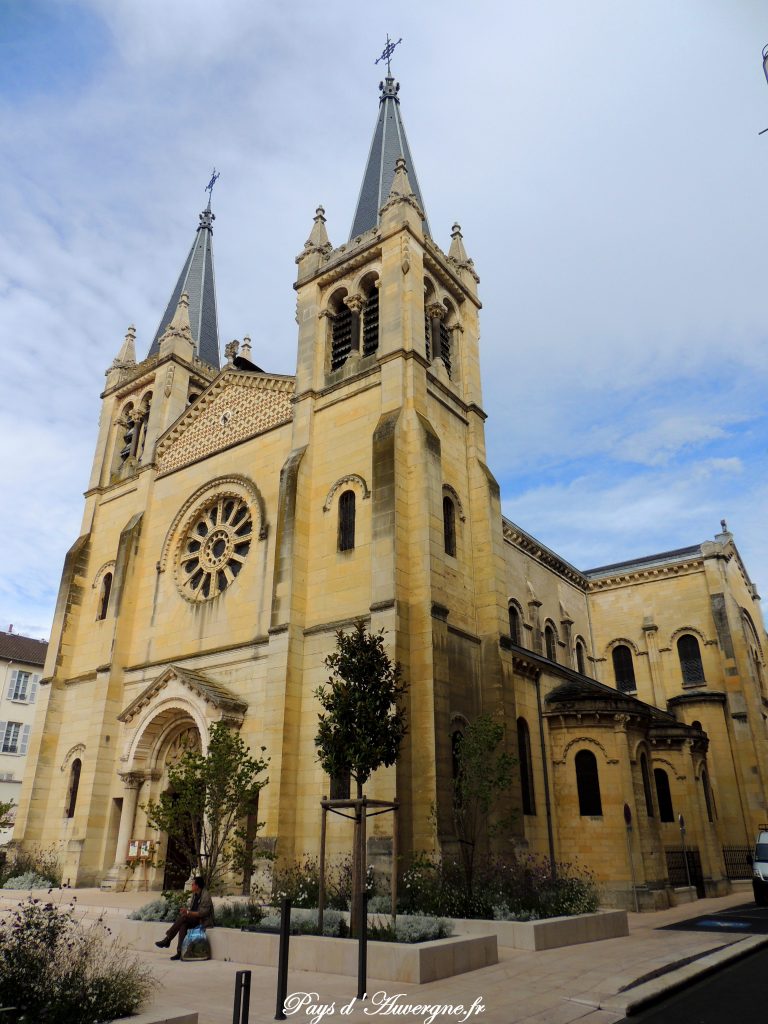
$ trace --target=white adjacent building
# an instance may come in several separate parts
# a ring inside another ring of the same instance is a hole
[[[8,632],[0,631],[0,803],[12,802],[18,806],[30,735],[32,730],[39,682],[47,651],[47,642],[13,633],[12,628]],[[12,829],[0,830],[0,846],[10,840]]]

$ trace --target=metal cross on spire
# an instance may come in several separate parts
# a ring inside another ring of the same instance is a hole
[[[204,189],[209,192],[209,196],[208,207],[210,209],[213,188],[220,175],[214,167],[212,173],[212,175],[208,184]]]
[[[399,45],[402,41],[402,37],[395,42],[392,42],[388,34],[387,35],[387,44],[379,58],[374,62],[376,64],[385,59],[387,63],[387,73],[388,77],[391,76],[391,57],[397,45]]]

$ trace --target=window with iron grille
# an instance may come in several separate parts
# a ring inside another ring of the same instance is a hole
[[[618,645],[613,648],[612,656],[616,686],[619,691],[624,692],[634,692],[636,689],[636,684],[632,653],[629,647],[625,645]]]
[[[520,716],[517,721],[518,749],[522,803],[522,808],[525,815],[536,815],[530,736],[526,720]]]
[[[379,296],[378,289],[374,288],[366,300],[364,309],[362,354],[364,357],[372,354],[378,349],[379,339]]]
[[[660,815],[661,822],[674,822],[674,813],[668,775],[663,769],[657,768],[654,771],[654,776]]]
[[[352,344],[352,311],[345,306],[333,317],[332,328],[331,371],[339,369],[346,360],[350,353]]]
[[[678,639],[677,645],[684,685],[694,685],[705,682],[703,666],[698,641],[695,637],[689,634],[685,634]]]
[[[342,493],[339,500],[338,541],[338,551],[345,551],[354,549],[355,545],[355,495],[353,491],[349,490]]]
[[[580,816],[602,816],[602,809],[597,761],[595,756],[590,750],[581,750],[575,756],[575,768],[580,812]]]

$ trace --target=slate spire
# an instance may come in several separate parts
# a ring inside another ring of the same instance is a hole
[[[218,327],[212,247],[212,223],[214,219],[209,198],[207,207],[199,216],[199,224],[192,245],[153,340],[148,356],[158,354],[160,340],[175,314],[183,293],[187,293],[189,300],[189,318],[196,355],[205,362],[216,368],[220,367]]]
[[[380,92],[379,111],[350,236],[351,239],[376,226],[379,220],[379,211],[389,197],[398,158],[404,158],[408,171],[413,191],[420,208],[425,210],[400,111],[399,85],[389,73],[379,86]],[[430,234],[426,215],[423,223],[426,234]]]

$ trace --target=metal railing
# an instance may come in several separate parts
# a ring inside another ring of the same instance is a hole
[[[730,880],[747,880],[752,878],[753,871],[752,866],[752,848],[747,846],[723,846],[722,849],[725,866],[726,877]]]

